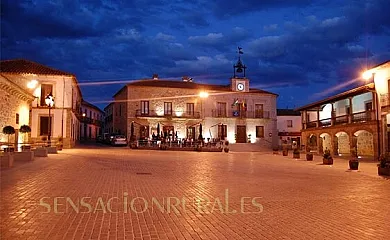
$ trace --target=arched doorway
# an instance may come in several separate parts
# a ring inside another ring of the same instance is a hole
[[[330,150],[331,152],[332,146],[331,139],[331,135],[327,133],[322,133],[320,136],[320,137],[322,140],[322,151],[319,152],[322,153],[326,150]]]
[[[339,154],[345,154],[349,155],[350,153],[350,140],[348,134],[345,132],[339,132],[334,135],[338,138],[335,139],[335,145],[338,144],[337,145],[337,150],[335,146],[335,153],[337,152]]]
[[[309,134],[311,135],[307,136],[307,146],[311,148],[310,149],[314,151],[317,150],[317,138],[315,134]]]
[[[356,132],[355,131],[354,135],[357,139],[356,143],[357,147],[357,154],[360,156],[374,156],[374,144],[373,137],[372,133],[369,132],[365,130],[360,130]]]

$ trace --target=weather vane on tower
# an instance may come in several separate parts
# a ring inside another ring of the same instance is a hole
[[[246,74],[246,66],[242,63],[241,59],[241,55],[243,54],[242,48],[240,47],[238,47],[238,60],[236,64],[236,65],[232,66],[234,67],[234,78],[239,78],[237,77],[245,78]],[[242,76],[238,76],[237,73],[241,75]]]

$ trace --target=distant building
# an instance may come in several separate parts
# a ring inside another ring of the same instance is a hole
[[[113,122],[114,102],[109,103],[104,109],[104,114],[105,118],[104,119],[104,133],[113,134],[111,133],[116,133],[118,132],[116,128],[115,130],[114,127]]]
[[[79,136],[78,130],[80,127],[79,115],[81,102],[81,93],[76,78],[73,74],[54,69],[31,61],[20,59],[15,60],[9,60],[1,61],[0,67],[1,71],[2,81],[15,84],[12,88],[17,88],[20,92],[24,92],[28,95],[27,100],[24,104],[23,110],[19,110],[19,122],[17,125],[15,119],[15,126],[20,127],[21,124],[29,124],[31,128],[31,132],[29,141],[37,142],[41,142],[48,138],[49,132],[51,133],[51,140],[57,141],[59,138],[63,138],[63,145],[65,149],[74,146]],[[13,92],[5,91],[4,99],[11,99],[7,108],[17,109],[19,104],[15,102],[15,97]],[[51,124],[50,126],[49,109],[45,102],[45,98],[51,93],[54,100],[54,105],[51,110]],[[8,122],[11,120],[2,120],[5,118],[16,118],[14,110],[7,110],[0,119],[0,122]],[[31,103],[31,94],[34,99]]]
[[[390,81],[390,60],[365,72],[366,84],[302,107],[295,109],[301,112],[302,120],[302,136],[303,144],[308,146],[322,154],[327,148],[333,155],[349,155],[354,148],[359,156],[372,156],[377,157],[382,153],[390,151],[390,143],[389,139],[390,133],[390,99],[389,95]]]
[[[124,134],[130,139],[130,127],[133,122],[137,139],[151,138],[152,134],[157,135],[157,126],[160,125],[162,134],[172,135],[182,138],[197,140],[200,134],[200,127],[202,123],[202,136],[206,139],[226,139],[233,143],[256,143],[260,147],[270,148],[277,145],[276,110],[276,101],[277,95],[263,90],[250,88],[248,78],[232,78],[229,85],[198,84],[188,77],[183,77],[182,81],[162,80],[153,75],[153,79],[144,79],[128,84],[114,95],[114,102],[105,108],[106,116],[106,122],[108,129],[112,128],[112,132]],[[111,111],[113,118],[109,118]]]
[[[299,111],[295,111],[292,109],[277,109],[277,125],[279,141],[279,144],[285,142],[290,145],[290,146],[295,145],[299,147],[301,146],[301,128],[302,130],[301,114]]]
[[[87,141],[94,141],[96,140],[98,136],[102,136],[104,116],[104,112],[97,107],[83,100],[81,104],[81,108],[80,109],[81,113],[80,136],[80,140]]]

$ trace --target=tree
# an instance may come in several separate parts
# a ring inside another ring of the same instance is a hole
[[[22,125],[19,130],[19,132],[23,134],[25,137],[25,134],[31,132],[31,128],[27,125]]]
[[[11,126],[5,126],[2,131],[3,131],[3,134],[8,135],[8,145],[10,141],[10,135],[15,134],[15,129]]]

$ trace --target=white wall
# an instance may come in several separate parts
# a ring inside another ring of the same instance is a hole
[[[302,128],[301,116],[277,116],[277,126],[278,132],[300,132]],[[287,127],[287,121],[292,119],[293,123],[292,127]]]

